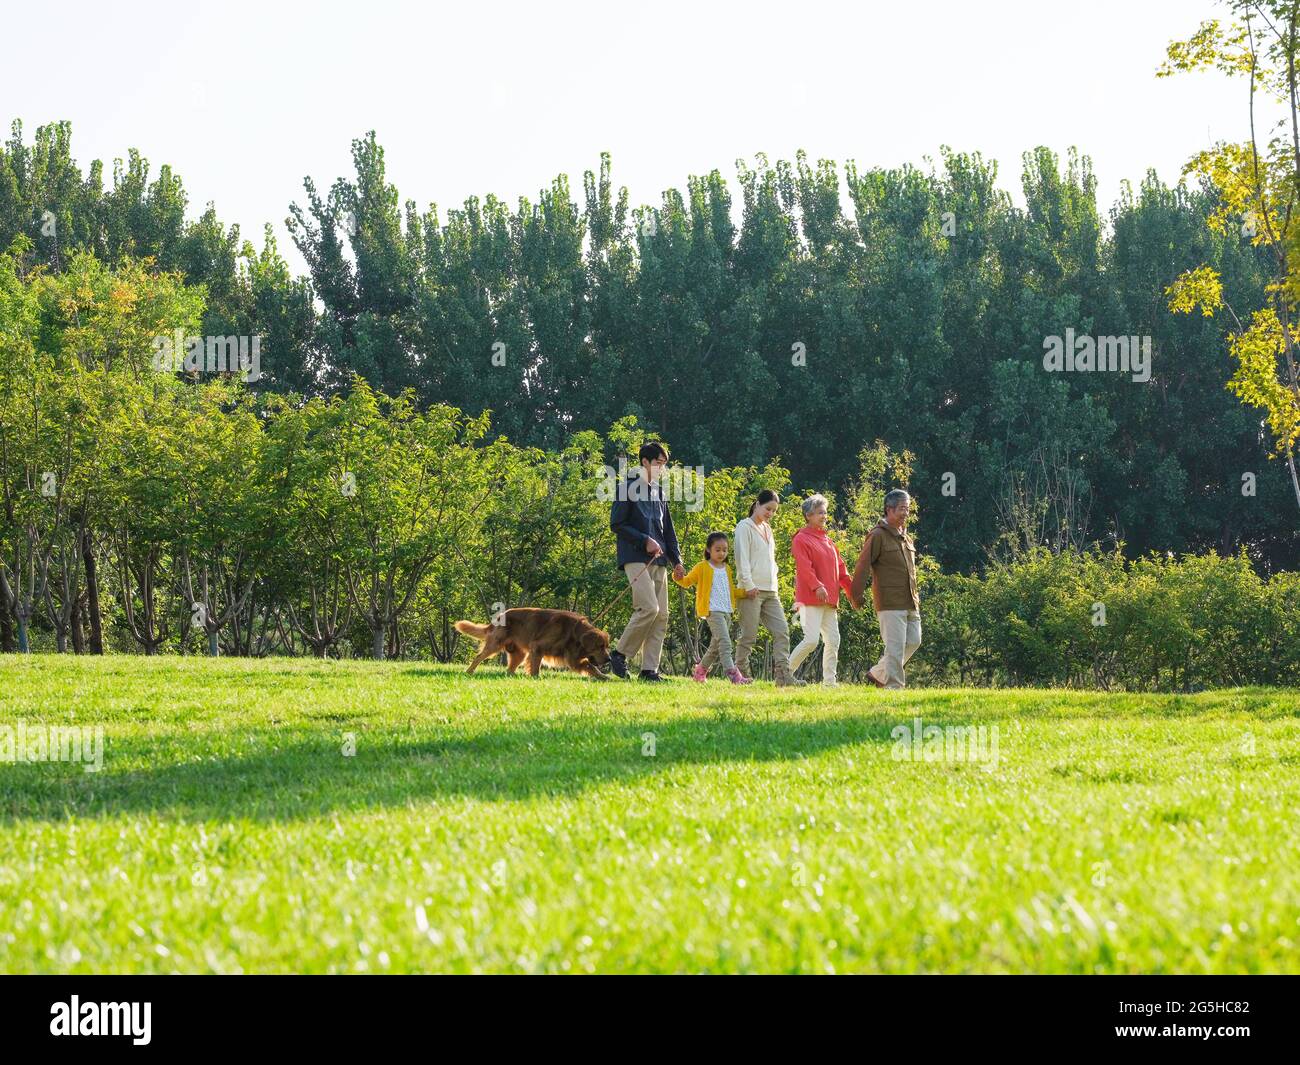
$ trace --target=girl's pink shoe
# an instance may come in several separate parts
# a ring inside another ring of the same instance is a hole
[[[741,685],[754,683],[752,678],[745,677],[740,671],[738,667],[734,666],[728,672],[728,676],[732,683]]]
[[[707,677],[707,673],[701,663],[696,663],[693,669],[692,676],[693,680],[700,682],[706,681]]]

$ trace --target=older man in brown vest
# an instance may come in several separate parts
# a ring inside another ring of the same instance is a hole
[[[879,662],[868,671],[868,677],[876,686],[901,690],[906,684],[905,665],[922,642],[914,543],[905,529],[910,510],[910,496],[903,489],[894,489],[885,495],[884,516],[867,536],[855,567],[851,595],[854,605],[860,607],[867,574],[871,574],[873,602],[885,650]]]

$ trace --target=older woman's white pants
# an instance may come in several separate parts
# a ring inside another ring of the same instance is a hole
[[[823,643],[823,684],[835,685],[839,649],[841,640],[838,623],[838,609],[832,606],[799,605],[803,639],[791,653],[789,661],[791,673],[795,672],[816,647],[820,639]]]

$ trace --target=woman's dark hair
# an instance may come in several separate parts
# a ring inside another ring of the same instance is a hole
[[[709,534],[706,540],[704,551],[704,555],[706,559],[708,558],[714,543],[719,540],[728,540],[729,538],[725,532],[715,531]]]
[[[779,496],[776,491],[769,489],[763,489],[758,494],[754,503],[752,503],[747,516],[752,517],[754,511],[757,507],[773,501],[780,502]]]
[[[668,455],[666,450],[662,444],[655,442],[647,442],[639,448],[638,459],[639,463],[647,460],[654,462],[660,459],[667,461]]]

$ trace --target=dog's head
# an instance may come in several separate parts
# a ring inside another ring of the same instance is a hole
[[[603,670],[609,661],[609,635],[602,630],[592,628],[582,635],[580,643],[585,658],[593,665]]]

